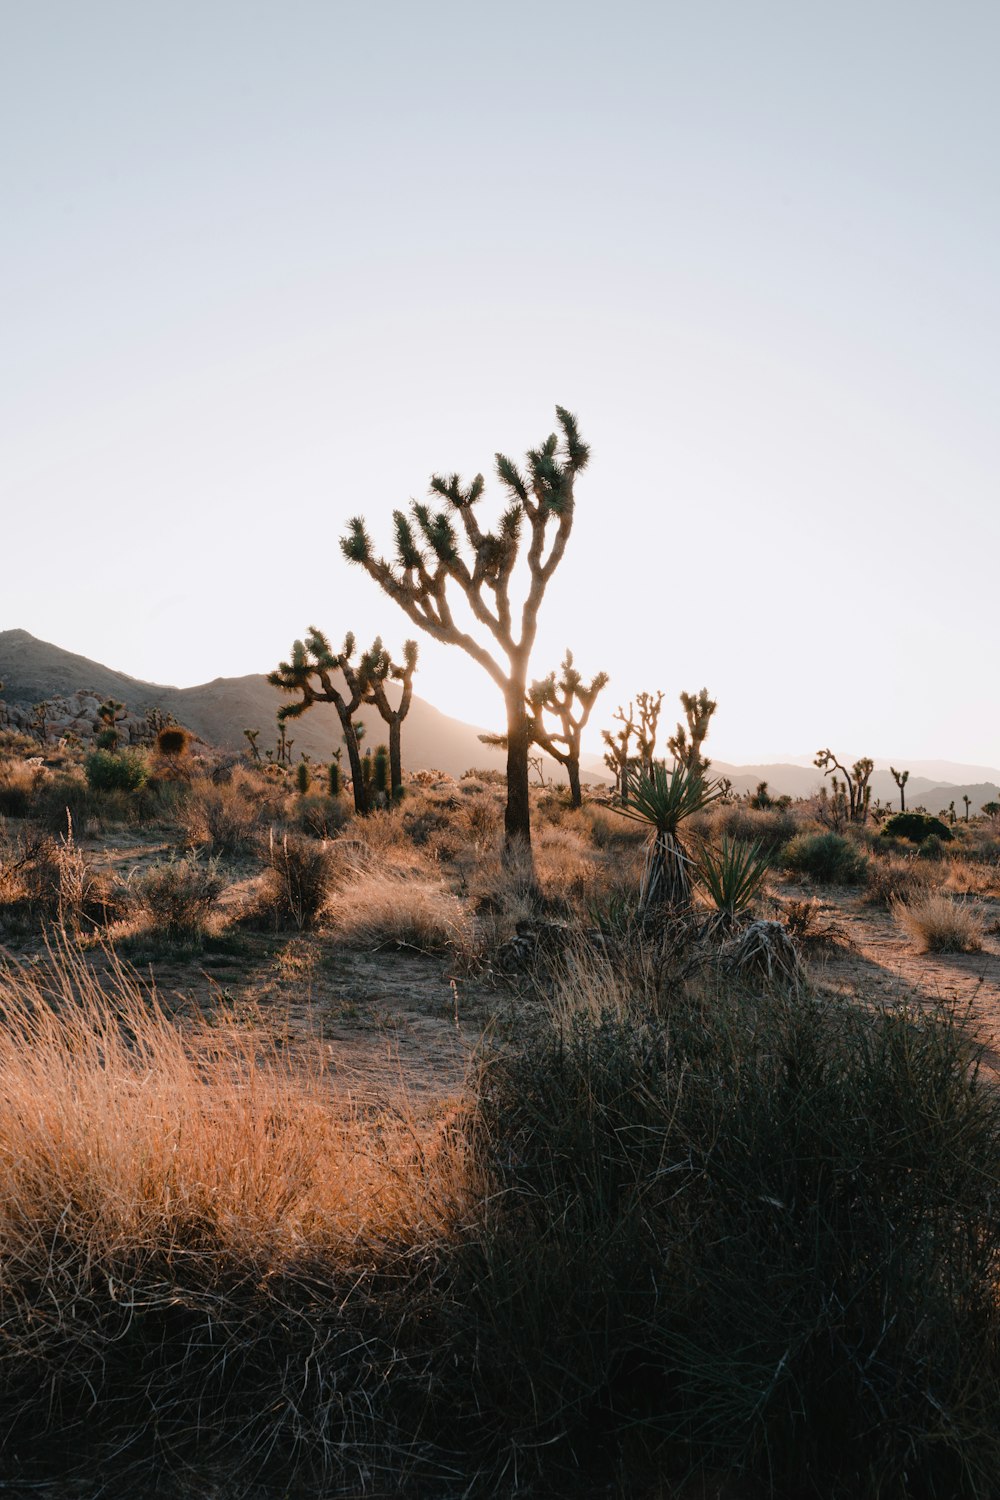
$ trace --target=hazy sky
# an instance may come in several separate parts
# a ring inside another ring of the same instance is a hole
[[[398,647],[414,628],[337,547],[345,519],[360,511],[388,550],[391,509],[423,495],[432,470],[489,471],[497,448],[517,456],[551,431],[556,402],[575,409],[593,449],[567,554],[544,603],[534,667],[541,677],[571,645],[582,670],[613,673],[594,726],[640,688],[709,688],[721,703],[709,748],[721,759],[748,761],[816,749],[1000,763],[997,703],[1000,397],[1000,8],[991,0],[673,3],[320,3],[316,0],[1,0],[0,252],[2,423],[0,620],[144,678],[181,684],[270,668],[309,624]],[[500,727],[500,695],[475,664],[424,639],[416,690],[450,714]]]

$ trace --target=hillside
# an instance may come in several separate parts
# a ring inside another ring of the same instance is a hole
[[[264,675],[221,678],[186,689],[140,680],[36,638],[22,629],[0,631],[0,679],[4,684],[3,698],[9,703],[28,704],[92,687],[100,697],[114,696],[135,713],[154,706],[168,712],[207,743],[237,750],[245,749],[244,728],[259,728],[261,749],[274,744],[275,713],[288,697],[268,684]],[[435,767],[457,777],[472,765],[503,770],[506,754],[479,743],[479,729],[445,715],[415,694],[403,730],[404,761],[412,769]],[[301,751],[324,761],[341,741],[340,723],[332,705],[318,704],[288,727],[297,754]],[[366,709],[358,716],[366,727],[366,744],[376,744],[386,738],[384,725],[375,709]],[[546,772],[561,781],[563,771],[549,762]],[[399,685],[388,683],[387,695],[398,702]]]

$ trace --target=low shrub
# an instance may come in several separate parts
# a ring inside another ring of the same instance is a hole
[[[314,925],[322,912],[334,883],[335,869],[329,848],[316,840],[291,833],[278,836],[272,832],[268,841],[264,904],[278,926],[292,926],[301,931]]]
[[[313,795],[307,794],[297,797],[292,816],[295,824],[300,831],[318,839],[330,839],[342,830],[351,817],[343,799],[326,795]]]
[[[225,781],[217,783],[201,778],[194,782],[177,818],[190,845],[205,850],[208,854],[238,857],[254,853],[269,820],[283,809],[285,799],[283,790],[274,783],[238,769]]]
[[[145,758],[140,753],[131,750],[115,751],[98,749],[91,752],[84,761],[84,769],[88,786],[94,791],[112,791],[135,792],[144,786],[149,774]]]
[[[796,835],[799,826],[793,814],[786,809],[756,809],[741,803],[717,804],[691,820],[691,826],[696,833],[717,843],[724,838],[743,843],[754,843],[773,856]]]
[[[129,903],[133,913],[142,920],[146,928],[171,941],[196,942],[203,938],[208,919],[216,904],[224,884],[215,861],[201,862],[194,854],[179,859],[173,858],[134,875],[129,882]]]
[[[968,953],[981,951],[984,928],[982,918],[974,908],[940,893],[932,893],[907,905],[898,904],[895,910],[899,922],[918,943],[921,951],[939,953]]]
[[[588,980],[589,1002],[581,1012],[578,973],[569,989],[570,1012],[525,1023],[486,1051],[478,1078],[471,1135],[486,1181],[475,1232],[463,1246],[466,1365],[476,1386],[475,1418],[498,1448],[518,1444],[520,1477],[529,1489],[541,1466],[584,1467],[595,1482],[615,1440],[641,1431],[647,1460],[664,1476],[703,1467],[728,1474],[737,1493],[779,1495],[990,1496],[998,1466],[1000,1220],[992,1191],[1000,1161],[1000,1098],[977,1080],[974,1054],[953,1017],[864,1012],[860,1007],[784,994],[742,997],[736,989],[686,1003],[679,996],[659,1024],[641,994],[626,995],[610,968]],[[617,1492],[646,1493],[634,1474]]]
[[[892,855],[886,855],[868,861],[865,874],[865,891],[862,899],[866,904],[888,908],[913,901],[927,892],[932,877],[926,867],[919,865],[912,856],[900,858]]]
[[[912,843],[919,844],[931,834],[944,842],[950,841],[953,837],[951,830],[938,818],[924,813],[910,812],[904,813],[900,812],[893,815],[886,820],[880,832],[886,838],[904,839]]]
[[[806,875],[820,883],[858,884],[865,876],[866,861],[849,840],[833,832],[799,834],[785,846],[782,856],[783,863],[788,870]]]

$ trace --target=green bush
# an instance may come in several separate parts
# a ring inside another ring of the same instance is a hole
[[[880,832],[880,837],[904,839],[912,843],[921,844],[930,834],[945,842],[952,840],[953,835],[949,828],[940,819],[927,814],[912,812],[893,814],[884,824]]]
[[[865,872],[865,860],[852,843],[845,838],[832,832],[798,835],[787,844],[783,852],[783,862],[786,868],[823,883],[856,884],[863,880]]]
[[[98,748],[87,756],[84,763],[85,774],[90,788],[97,791],[115,791],[136,792],[144,786],[148,778],[148,770],[144,757],[134,751],[128,750],[117,752]]]
[[[659,1024],[640,995],[634,1010],[599,1008],[557,1023],[548,1018],[490,1048],[482,1061],[471,1131],[485,1181],[478,1233],[469,1236],[457,1301],[467,1319],[465,1361],[476,1389],[468,1417],[507,1454],[518,1444],[526,1478],[532,1463],[589,1469],[636,1451],[636,1434],[661,1476],[705,1468],[750,1483],[749,1495],[990,1497],[1000,1459],[1000,1327],[995,1290],[1000,1263],[1000,1220],[993,1188],[1000,1165],[1000,1099],[978,1079],[960,1024],[945,1014],[917,1017],[786,995],[742,997],[732,992],[676,1003]],[[634,1471],[616,1493],[647,1493]]]
[[[917,850],[918,857],[925,860],[937,861],[942,858],[944,851],[943,839],[937,833],[930,833],[921,840]]]

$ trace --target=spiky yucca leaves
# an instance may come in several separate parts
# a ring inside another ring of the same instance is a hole
[[[503,454],[496,454],[496,474],[510,500],[495,530],[483,530],[474,511],[485,490],[482,474],[466,485],[457,474],[432,476],[430,493],[446,502],[440,512],[421,502],[413,502],[408,513],[394,511],[395,561],[376,555],[363,517],[351,518],[340,545],[346,558],[362,567],[420,628],[441,642],[458,645],[485,670],[503,693],[507,712],[508,796],[504,827],[508,850],[518,843],[530,844],[528,753],[530,741],[526,695],[530,656],[536,635],[538,610],[547,584],[563,556],[573,523],[575,475],[587,466],[590,451],[580,437],[575,417],[563,407],[555,408],[562,438],[554,434],[528,453],[524,471]],[[525,522],[530,535],[526,557],[529,580],[517,625],[510,590]],[[475,619],[499,649],[496,653],[457,623],[451,610],[455,591],[463,595]]]
[[[717,849],[705,842],[699,849],[697,858],[698,880],[712,901],[720,925],[727,929],[735,927],[740,917],[747,913],[763,887],[769,868],[769,852],[761,842],[732,839],[724,834]]]
[[[676,765],[669,771],[663,763],[653,763],[648,770],[641,768],[630,784],[630,802],[615,809],[621,815],[647,825],[651,830],[640,888],[639,908],[642,913],[664,906],[680,909],[690,904],[692,860],[678,833],[683,821],[720,797],[718,783],[708,782],[698,773]]]

